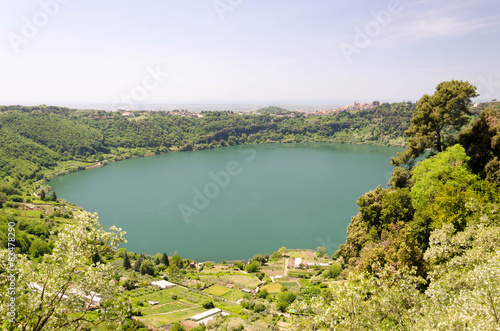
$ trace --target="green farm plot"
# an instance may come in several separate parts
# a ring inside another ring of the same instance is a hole
[[[223,276],[218,278],[221,279],[228,282],[228,283],[232,283],[237,286],[241,288],[245,288],[254,289],[260,284],[260,281],[256,278],[252,276],[248,275],[231,275],[227,276]]]
[[[146,303],[144,307],[145,308],[141,308],[141,311],[143,315],[151,315],[170,312],[176,311],[188,308],[190,308],[198,306],[199,305],[194,305],[181,302],[171,302],[169,303],[156,305],[154,306],[150,306],[150,305]]]
[[[288,288],[292,289],[295,288],[299,288],[299,284],[296,282],[282,282],[281,284],[287,287]]]
[[[214,305],[218,308],[231,313],[231,315],[236,316],[243,310],[243,306],[242,308],[241,305],[228,302],[218,302]]]
[[[289,257],[296,258],[308,259],[310,258],[306,251],[302,250],[290,250],[292,251],[288,251],[288,254],[291,256]]]
[[[266,266],[261,268],[261,270],[269,276],[272,276],[283,275],[284,270],[283,269],[283,265],[275,265],[271,266]]]
[[[221,296],[231,291],[230,289],[220,285],[214,285],[204,290],[203,292],[214,295],[219,296]]]
[[[274,283],[270,284],[265,286],[264,285],[262,289],[266,289],[269,293],[277,293],[281,291],[282,285],[279,283]]]
[[[238,301],[238,300],[243,298],[246,294],[246,293],[234,289],[230,291],[221,296],[224,298],[233,301]]]
[[[139,295],[131,298],[132,303],[136,305],[140,301],[147,303],[149,301],[157,301],[161,304],[168,303],[176,300],[172,299],[172,295],[182,296],[186,295],[188,291],[186,289],[176,286],[176,287],[147,294]]]
[[[207,310],[202,307],[193,307],[171,312],[165,313],[158,315],[150,315],[137,318],[146,325],[150,325],[156,327],[167,324],[171,324],[188,318],[200,313],[201,313]]]

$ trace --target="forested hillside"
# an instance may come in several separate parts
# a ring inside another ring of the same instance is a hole
[[[272,107],[254,113],[206,112],[201,113],[136,111],[131,113],[82,110],[43,106],[33,107],[11,106],[0,109],[0,314],[11,317],[12,293],[16,296],[15,317],[1,320],[2,329],[10,330],[143,330],[168,324],[173,330],[184,330],[178,321],[215,306],[231,312],[193,330],[279,330],[278,325],[297,330],[500,330],[500,108],[498,103],[470,105],[477,89],[467,82],[452,81],[439,84],[434,94],[423,96],[418,103],[383,104],[371,110],[338,112],[328,116],[309,116]],[[124,239],[122,230],[112,227],[109,233],[101,228],[96,215],[90,214],[59,198],[44,185],[45,178],[130,157],[152,155],[159,153],[214,148],[233,145],[270,142],[339,142],[406,146],[405,150],[392,159],[395,168],[387,188],[378,187],[358,198],[359,213],[351,218],[345,243],[329,258],[324,247],[318,247],[317,253],[281,249],[271,254],[257,254],[248,261],[197,264],[176,254],[170,257],[166,253],[149,256],[116,248]],[[291,255],[312,259],[319,264],[309,267],[302,263],[292,269],[287,263]],[[168,292],[150,284],[160,278],[184,285]],[[158,306],[148,303],[153,299],[163,303]],[[100,303],[96,306],[94,298],[98,292]],[[276,276],[284,266],[283,278]],[[15,281],[10,274],[15,266]]]
[[[392,160],[396,166],[388,188],[378,187],[358,199],[359,212],[352,219],[347,231],[347,240],[332,257],[343,269],[340,277],[346,281],[334,283],[329,291],[314,299],[295,302],[295,309],[305,315],[295,318],[295,330],[498,330],[500,326],[500,203],[499,180],[500,176],[498,139],[500,130],[498,105],[483,108],[479,117],[469,126],[471,117],[470,98],[476,96],[475,87],[466,82],[453,81],[440,83],[433,95],[425,95],[418,103],[407,132],[408,142],[407,149]]]
[[[384,104],[368,111],[347,111],[335,113],[329,116],[313,117],[306,117],[302,114],[282,110],[279,115],[272,116],[268,111],[261,115],[250,113],[235,114],[228,112],[204,112],[200,115],[185,112],[141,111],[133,112],[134,116],[123,116],[123,112],[110,112],[83,110],[73,110],[65,108],[44,106],[26,107],[12,106],[0,108],[0,156],[0,173],[4,178],[14,173],[29,179],[40,179],[46,168],[52,169],[57,161],[68,160],[91,161],[102,154],[110,160],[127,157],[176,151],[197,150],[244,144],[275,142],[333,142],[375,144],[404,146],[404,132],[408,127],[415,104],[409,103],[396,104]],[[22,164],[17,160],[29,161]]]

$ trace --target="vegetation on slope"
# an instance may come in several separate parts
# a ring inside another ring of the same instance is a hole
[[[298,313],[294,325],[295,330],[474,330],[497,330],[500,326],[500,243],[498,239],[500,228],[500,197],[498,177],[496,137],[499,128],[497,108],[485,108],[471,126],[466,127],[464,106],[475,93],[475,87],[463,82],[453,81],[439,84],[435,96],[440,94],[437,105],[429,101],[432,97],[424,96],[419,102],[407,134],[411,137],[407,149],[392,161],[397,164],[406,164],[406,168],[396,168],[390,181],[390,187],[385,189],[379,187],[358,199],[359,211],[348,227],[346,243],[340,247],[333,257],[344,269],[341,276],[345,281],[332,284],[329,296],[320,296],[313,300],[296,302],[294,308]],[[461,123],[454,134],[438,134],[444,122],[455,125]],[[426,147],[432,149],[427,158],[415,165],[415,159],[423,153]],[[435,127],[435,117],[448,119]],[[448,91],[441,96],[444,87]],[[457,97],[463,97],[459,103]]]
[[[83,330],[90,329],[136,330],[145,327],[172,324],[174,329],[183,330],[178,321],[213,306],[232,312],[230,317],[219,317],[202,329],[277,329],[277,323],[291,322],[290,327],[297,330],[410,330],[494,330],[500,328],[500,224],[498,187],[500,175],[498,137],[500,130],[498,107],[479,105],[480,115],[465,107],[476,92],[468,83],[453,81],[440,84],[434,96],[424,96],[416,106],[410,103],[385,104],[368,111],[339,112],[329,116],[307,117],[275,108],[259,110],[264,115],[234,114],[223,112],[203,113],[203,117],[161,112],[134,112],[134,118],[122,114],[51,107],[0,107],[0,170],[3,179],[0,185],[0,242],[3,247],[0,269],[1,314],[8,317],[12,266],[16,266],[16,318],[3,320],[2,328],[16,330],[41,329]],[[270,255],[258,254],[246,262],[198,265],[176,254],[147,256],[115,248],[122,235],[102,231],[94,216],[84,213],[77,219],[78,207],[56,198],[43,183],[44,178],[66,171],[124,158],[180,150],[194,150],[249,143],[316,141],[391,144],[402,144],[404,129],[412,141],[395,162],[402,166],[395,169],[388,188],[379,187],[358,199],[359,213],[351,220],[346,241],[330,260],[331,265],[289,270],[286,256],[308,258],[325,264],[324,248],[319,247],[316,255],[283,249]],[[159,290],[149,284],[159,277],[184,285],[186,289]],[[92,298],[97,293],[103,295],[98,311],[91,311]],[[161,307],[145,306],[153,298],[161,302]],[[414,165],[418,157],[425,160]],[[259,293],[248,292],[260,287]],[[289,319],[280,313],[292,314]]]

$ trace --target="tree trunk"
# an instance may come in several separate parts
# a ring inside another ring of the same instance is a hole
[[[437,133],[437,137],[436,148],[438,153],[442,152],[442,148],[441,133],[438,129]]]

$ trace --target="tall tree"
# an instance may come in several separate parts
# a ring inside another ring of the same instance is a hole
[[[57,201],[57,196],[55,192],[56,191],[53,191],[50,198],[52,202],[53,201]]]
[[[144,274],[153,275],[154,273],[154,267],[151,261],[147,260],[144,260],[141,265],[140,270],[141,274],[146,275]]]
[[[491,107],[486,107],[480,114],[479,118],[474,122],[472,126],[462,131],[459,137],[460,144],[465,148],[467,155],[471,157],[469,164],[473,172],[479,174],[480,176],[500,185],[500,174],[498,165],[500,154],[500,114],[498,109]]]
[[[46,194],[45,196],[45,192],[46,191],[42,190],[40,195],[40,199],[43,200],[45,200]]]
[[[170,265],[168,255],[165,253],[163,253],[161,261],[164,265],[168,267]]]
[[[124,256],[123,265],[124,269],[129,270],[127,269],[131,269],[131,263],[127,252],[125,252]]]
[[[468,119],[471,114],[469,107],[472,98],[477,97],[476,87],[468,82],[454,80],[446,82],[443,82],[437,85],[435,93],[431,96],[426,94],[418,101],[416,110],[412,117],[410,127],[405,132],[409,138],[407,148],[395,158],[390,159],[393,165],[410,164],[417,158],[427,149],[432,149],[433,151],[440,152],[448,145],[450,137],[446,135],[447,130],[453,129],[458,130],[467,123]]]

